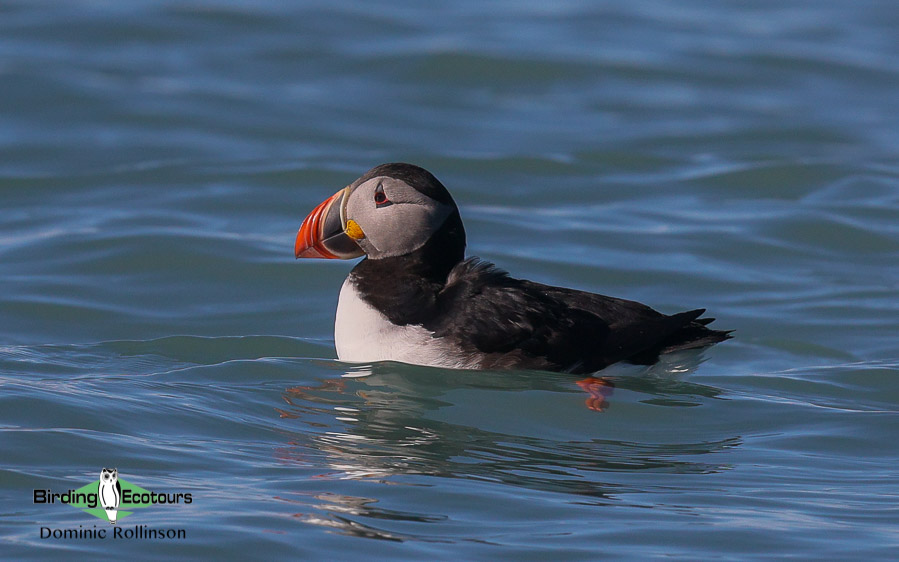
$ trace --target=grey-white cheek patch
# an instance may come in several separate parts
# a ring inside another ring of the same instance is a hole
[[[366,232],[366,237],[382,257],[388,257],[407,254],[416,250],[423,246],[435,231],[442,225],[449,213],[445,206],[434,204],[426,205],[401,203],[377,210],[378,220],[370,235]]]
[[[358,186],[352,193],[347,202],[346,216],[357,222],[365,234],[365,238],[359,240],[358,244],[370,257],[377,258],[404,255],[419,249],[440,227],[452,211],[452,207],[438,202],[424,195],[405,183],[393,178],[374,178]],[[385,193],[393,204],[379,207],[374,202],[375,190],[379,184],[383,186]]]

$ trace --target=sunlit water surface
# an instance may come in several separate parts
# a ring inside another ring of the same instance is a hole
[[[819,558],[891,558],[899,545],[897,437],[899,402],[899,14],[893,2],[508,2],[489,4],[464,0],[439,7],[416,3],[138,2],[6,3],[0,10],[0,554],[5,559],[180,555],[242,560],[250,558],[531,558],[805,556]],[[735,339],[699,354],[672,357],[651,369],[614,367],[590,379],[536,372],[458,372],[397,364],[351,365],[335,361],[332,331],[338,287],[353,264],[292,259],[293,235],[308,210],[373,165],[400,159],[429,167],[453,191],[468,229],[470,251],[524,278],[639,300],[668,313],[704,306]],[[101,467],[118,467],[120,477],[149,490],[191,492],[193,502],[140,509],[118,525],[186,529],[185,540],[45,539],[39,530],[109,525],[69,506],[33,504],[33,489],[65,491],[98,479]]]

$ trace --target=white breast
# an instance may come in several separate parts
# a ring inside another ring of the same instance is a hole
[[[349,277],[344,283],[340,292],[335,323],[335,341],[338,357],[341,361],[356,362],[369,362],[389,360],[420,365],[455,368],[478,368],[479,359],[475,357],[467,357],[455,346],[439,338],[433,338],[430,332],[419,325],[396,326],[389,319],[361,298]]]

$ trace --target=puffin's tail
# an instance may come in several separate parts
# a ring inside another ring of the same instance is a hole
[[[670,319],[676,319],[682,321],[682,327],[674,331],[654,346],[626,359],[633,363],[643,365],[650,365],[658,361],[660,355],[685,350],[703,348],[731,338],[732,330],[723,331],[710,329],[706,326],[714,321],[714,318],[699,318],[705,313],[705,309],[697,309],[672,315]]]
[[[705,313],[705,309],[699,309],[677,314],[674,317],[689,318],[689,322],[685,324],[683,328],[670,336],[660,343],[660,354],[690,349],[705,347],[730,339],[733,330],[716,330],[708,328],[707,325],[713,322],[716,318],[698,318]]]

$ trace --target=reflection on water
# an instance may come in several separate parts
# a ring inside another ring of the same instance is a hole
[[[541,372],[477,372],[414,368],[399,364],[386,363],[353,367],[340,378],[323,379],[319,384],[287,388],[282,396],[287,406],[278,408],[281,417],[295,421],[298,427],[278,454],[283,461],[304,463],[312,455],[331,470],[317,476],[323,481],[367,480],[387,484],[410,485],[409,476],[417,486],[433,477],[485,482],[572,496],[564,501],[601,505],[625,502],[622,494],[642,491],[636,486],[607,478],[610,473],[647,472],[687,474],[706,474],[727,470],[729,465],[714,462],[708,454],[739,446],[741,437],[731,436],[712,441],[644,442],[616,439],[603,430],[613,389],[627,392],[628,408],[654,406],[699,406],[702,400],[718,398],[719,391],[712,387],[683,382],[676,371],[644,370],[639,376],[590,377],[584,380]],[[401,541],[401,537],[362,523],[358,520],[406,518],[417,521],[434,521],[446,516],[440,513],[400,513],[379,509],[377,498],[359,498],[331,491],[287,500],[305,506],[297,516],[304,522],[332,527],[349,534]],[[559,419],[560,403],[567,403],[572,417]]]
[[[362,524],[350,517],[358,517],[395,522],[432,523],[448,520],[448,516],[437,516],[384,509],[377,506],[378,500],[373,498],[358,497],[327,492],[312,494],[298,494],[299,498],[280,497],[276,499],[298,505],[299,509],[312,508],[314,512],[296,512],[292,516],[305,523],[333,528],[341,533],[357,537],[396,541],[413,539],[434,542],[449,542],[449,541],[419,536],[412,537],[399,533],[377,528],[376,521],[371,524]]]
[[[587,408],[593,411],[602,412],[606,410],[609,406],[608,397],[612,394],[614,387],[614,383],[609,379],[594,377],[588,377],[576,383],[581,389],[588,393],[589,397],[584,401]]]

